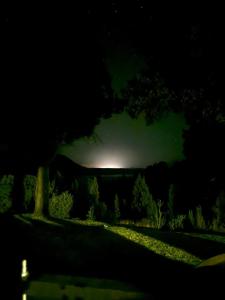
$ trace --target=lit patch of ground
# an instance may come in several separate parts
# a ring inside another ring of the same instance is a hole
[[[199,264],[201,261],[201,259],[181,249],[171,246],[166,243],[153,238],[134,231],[130,229],[121,227],[111,226],[113,227],[108,227],[107,229],[128,239],[147,248],[148,249],[160,255],[167,257],[167,258],[183,262],[188,264],[195,265]]]
[[[186,235],[200,238],[208,240],[215,241],[222,243],[224,243],[225,245],[225,236],[218,235],[214,234],[193,233],[183,233]]]

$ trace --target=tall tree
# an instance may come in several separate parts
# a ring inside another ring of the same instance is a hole
[[[137,218],[142,218],[147,217],[147,215],[148,209],[152,201],[152,196],[149,191],[148,187],[145,181],[145,178],[139,174],[136,179],[134,185],[132,193],[133,194],[133,198],[131,203],[131,207],[134,213],[134,216]]]

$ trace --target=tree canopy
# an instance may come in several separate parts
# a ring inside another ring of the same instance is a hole
[[[110,79],[105,67],[102,50],[99,40],[94,29],[90,23],[81,27],[77,19],[62,15],[36,15],[35,13],[28,16],[14,16],[2,25],[2,38],[1,73],[2,80],[1,97],[1,119],[0,124],[1,146],[1,155],[13,160],[15,164],[21,166],[25,163],[38,165],[49,160],[60,143],[67,143],[81,136],[89,136],[101,118],[110,116],[111,108],[111,96]]]

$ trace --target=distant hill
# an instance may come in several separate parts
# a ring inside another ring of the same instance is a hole
[[[141,172],[144,170],[141,168],[91,168],[87,168],[80,165],[76,163],[72,160],[64,155],[58,154],[52,163],[50,167],[53,171],[57,170],[67,174],[69,173],[75,175],[88,175],[92,176],[109,175],[127,175]]]
[[[80,175],[87,176],[110,176],[108,177],[115,176],[132,176],[135,174],[142,172],[144,170],[141,168],[91,168],[87,168],[80,165],[76,163],[69,158],[63,155],[59,154],[58,154],[52,163],[50,167],[50,169],[51,173],[55,173],[59,172],[63,175],[68,176],[82,176]]]
[[[74,176],[82,174],[86,168],[76,163],[69,158],[63,155],[59,154],[57,154],[55,158],[50,165],[50,174],[54,174],[58,173],[58,172],[64,176]]]

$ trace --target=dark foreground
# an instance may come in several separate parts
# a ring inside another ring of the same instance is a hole
[[[120,291],[125,294],[115,294],[113,299],[220,299],[223,293],[224,267],[206,267],[197,269],[189,265],[171,260],[156,254],[141,246],[111,232],[107,231],[101,226],[87,226],[75,224],[65,221],[57,221],[57,225],[44,223],[39,220],[30,220],[26,223],[12,217],[1,218],[1,291],[7,295],[6,299],[22,299],[21,293],[25,286],[20,282],[21,264],[22,259],[27,258],[30,274],[28,285],[33,288],[36,283],[36,292],[38,287],[42,290],[46,283],[50,283],[52,290],[56,287],[64,287],[64,299],[70,299],[66,294],[67,289],[77,288],[76,292],[77,297],[71,299],[95,299],[111,299],[100,293],[104,290]],[[88,298],[83,298],[82,289],[89,290]],[[206,250],[215,249],[215,244],[211,242]],[[50,292],[49,298],[39,298],[42,299],[54,299],[54,293]],[[219,250],[225,252],[225,245],[220,246]],[[81,293],[79,297],[78,289]]]

